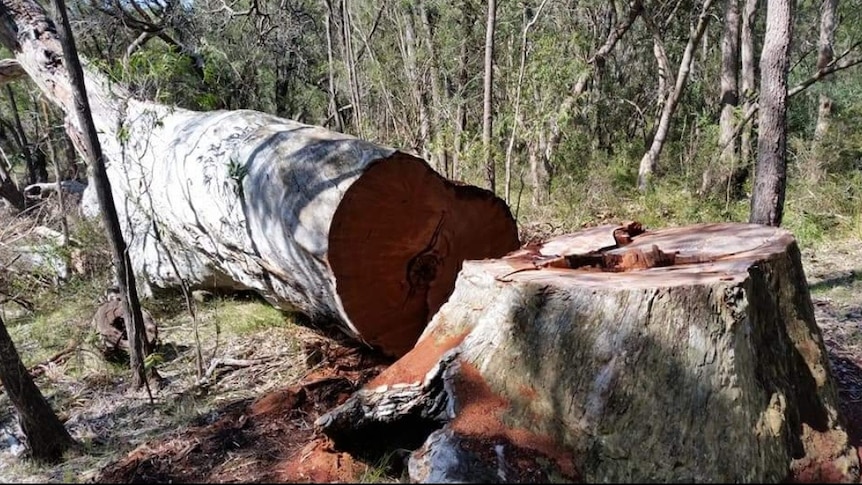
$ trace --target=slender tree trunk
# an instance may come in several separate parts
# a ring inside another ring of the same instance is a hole
[[[656,60],[658,70],[657,101],[658,109],[662,108],[667,97],[668,86],[671,69],[662,37],[662,33],[650,14],[644,12],[643,16],[644,22],[648,29],[653,39],[653,53]]]
[[[404,14],[404,25],[401,49],[405,73],[410,85],[411,94],[418,114],[419,128],[419,137],[414,142],[414,147],[424,160],[429,160],[430,151],[429,151],[431,123],[425,90],[424,80],[418,69],[416,59],[416,38],[414,26],[414,15],[411,5],[407,5]]]
[[[491,137],[493,118],[492,112],[493,78],[494,40],[496,17],[496,0],[488,0],[487,9],[487,19],[485,45],[484,78],[483,117],[483,157],[487,183],[491,192],[496,192],[496,172],[491,147]]]
[[[815,184],[823,176],[824,154],[822,147],[822,142],[829,128],[832,108],[832,100],[825,90],[819,95],[818,110],[818,115],[815,127],[807,173],[809,180]],[[833,47],[835,34],[837,0],[823,0],[821,7],[821,18],[817,67],[818,71],[824,71],[834,59]],[[831,77],[825,81],[831,83]]]
[[[26,208],[24,196],[11,176],[5,165],[5,160],[0,162],[0,197],[8,201],[17,210],[22,211]]]
[[[7,94],[11,107],[15,124],[15,136],[22,151],[27,166],[28,180],[28,184],[47,182],[47,172],[43,164],[40,164],[34,156],[30,148],[29,142],[18,112],[16,100],[11,86],[7,84],[6,89]]]
[[[430,157],[436,169],[448,177],[449,173],[449,153],[443,131],[444,96],[443,81],[438,63],[438,56],[434,44],[434,37],[427,9],[424,1],[419,1],[417,5],[422,31],[423,41],[426,46],[429,58],[428,65],[428,73],[430,80],[431,106],[430,128],[432,140],[432,150],[430,150]]]
[[[592,55],[587,61],[588,68],[575,80],[569,93],[561,102],[556,112],[551,118],[548,134],[543,134],[542,139],[538,144],[541,148],[539,152],[543,158],[535,167],[544,166],[543,172],[549,176],[543,183],[543,187],[535,187],[534,194],[534,203],[536,202],[535,195],[550,190],[550,175],[553,170],[551,160],[555,151],[561,140],[564,131],[563,120],[569,118],[571,112],[580,98],[587,89],[596,72],[611,53],[619,41],[628,31],[644,10],[642,0],[633,0],[630,4],[626,16],[610,29],[604,42]],[[612,23],[616,15],[610,15],[610,20]]]
[[[67,431],[33,381],[25,366],[24,366],[2,319],[0,317],[0,379],[19,416],[21,427],[27,439],[33,457],[39,460],[52,461],[59,461],[65,452],[77,445]]]
[[[41,105],[42,112],[45,124],[45,130],[48,135],[46,141],[48,149],[48,154],[54,169],[59,211],[60,211],[60,220],[62,235],[62,245],[67,245],[69,238],[69,233],[65,203],[65,196],[61,185],[63,178],[59,162],[51,135],[50,119],[48,109],[48,103],[43,99]]]
[[[144,322],[136,287],[135,277],[122,233],[101,148],[92,116],[84,84],[84,78],[68,19],[64,0],[54,0],[56,10],[61,18],[58,31],[68,72],[71,80],[73,101],[76,108],[78,121],[83,130],[81,141],[85,153],[90,157],[93,170],[93,179],[102,214],[103,221],[108,233],[118,285],[125,304],[126,313],[125,324],[130,345],[129,354],[132,373],[132,388],[139,389],[147,384],[144,363],[144,358],[150,351],[146,336]]]
[[[722,172],[732,170],[736,163],[738,150],[734,135],[736,123],[735,110],[738,104],[738,78],[740,23],[739,0],[727,0],[721,46],[722,62],[721,60],[720,86],[721,94],[720,101],[722,108],[720,119],[719,146],[722,147],[719,168]],[[713,168],[708,164],[704,170],[700,192],[705,195],[713,184]]]
[[[333,34],[332,15],[333,13],[332,0],[324,0],[325,6],[325,22],[327,45],[328,75],[328,92],[329,98],[328,105],[329,119],[333,120],[335,124],[334,127],[335,131],[344,132],[344,122],[338,107],[336,93],[334,65],[333,46]],[[329,127],[329,122],[325,124]]]
[[[352,21],[348,1],[350,0],[341,0],[342,12],[342,38],[343,57],[351,99],[352,108],[355,133],[361,137],[363,128],[363,115],[360,103],[360,93],[358,83],[356,67],[356,59],[352,43],[352,38],[351,25]]]
[[[457,180],[461,177],[462,156],[467,150],[466,144],[467,110],[467,88],[469,77],[469,70],[468,61],[470,54],[468,46],[473,38],[473,28],[476,21],[476,13],[470,0],[462,0],[460,4],[462,16],[461,21],[461,39],[459,45],[459,52],[457,72],[456,99],[456,113],[454,123],[454,149],[452,165],[452,177]]]
[[[755,51],[753,30],[755,23],[755,17],[759,0],[744,0],[744,6],[741,21],[740,44],[741,70],[741,84],[740,89],[744,100],[743,107],[743,113],[749,113],[752,109],[756,90],[755,67]],[[752,127],[746,124],[742,129],[740,141],[740,154],[742,167],[748,167],[752,160]]]
[[[654,172],[669,131],[672,117],[686,84],[693,63],[695,50],[702,37],[711,18],[709,10],[715,0],[705,0],[697,24],[688,41],[680,64],[674,88],[668,95],[667,99],[664,103],[661,115],[652,144],[640,162],[638,181],[638,189],[642,191],[647,189],[650,178]]]
[[[792,0],[769,0],[767,8],[766,29],[760,63],[761,80],[759,102],[759,124],[757,162],[755,166],[755,180],[751,203],[750,222],[775,226],[779,226],[782,220],[786,187],[786,144],[787,140],[786,119],[788,88],[789,50],[792,36]]]
[[[514,105],[514,121],[507,148],[505,162],[505,199],[508,204],[511,204],[512,155],[518,127],[522,120],[522,115],[520,111],[520,105],[523,81],[526,65],[528,50],[528,36],[529,30],[536,22],[547,0],[542,1],[531,18],[527,19],[527,13],[529,9],[525,6],[524,13],[524,26],[522,32],[520,55],[520,60]]]

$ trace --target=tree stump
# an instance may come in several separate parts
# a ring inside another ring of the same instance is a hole
[[[782,229],[750,224],[709,224],[650,231],[633,223],[589,229],[523,248],[501,259],[465,262],[450,299],[432,319],[415,348],[342,405],[319,419],[317,425],[338,444],[348,447],[381,437],[381,426],[393,428],[417,419],[440,426],[411,457],[409,468],[413,481],[502,481],[563,479],[593,482],[776,482],[789,478],[845,481],[858,479],[859,464],[838,416],[837,396],[821,334],[816,323],[797,244],[791,234]]]
[[[129,345],[125,323],[125,309],[123,301],[115,298],[111,298],[98,307],[91,323],[99,335],[100,349],[105,358],[128,363],[127,356]],[[153,349],[158,339],[158,328],[150,313],[142,309],[147,341]]]

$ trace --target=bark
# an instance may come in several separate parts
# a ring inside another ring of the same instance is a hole
[[[423,158],[428,159],[430,154],[429,146],[430,140],[431,123],[424,80],[417,66],[416,56],[416,38],[414,26],[414,15],[412,7],[408,5],[404,14],[404,26],[401,49],[406,76],[412,89],[412,96],[418,115],[419,135],[414,148]]]
[[[638,189],[642,191],[647,189],[650,178],[654,172],[668,133],[673,115],[686,84],[694,59],[694,52],[704,33],[711,18],[709,10],[714,0],[705,0],[695,28],[691,33],[680,63],[674,87],[663,104],[662,111],[651,146],[642,159],[640,163],[638,178]]]
[[[324,0],[325,6],[325,23],[327,43],[328,87],[329,102],[328,103],[329,119],[335,121],[335,131],[344,132],[343,119],[337,105],[337,98],[336,94],[333,49],[333,28],[332,21],[333,9],[331,0]],[[324,124],[328,125],[328,122]]]
[[[814,183],[818,182],[823,175],[824,155],[822,148],[822,143],[829,127],[832,109],[832,98],[824,91],[819,95],[817,120],[815,126],[807,173],[809,180]],[[823,0],[821,7],[821,19],[818,50],[817,69],[824,72],[834,60],[833,48],[835,33],[837,0]]]
[[[720,101],[722,108],[720,116],[719,143],[721,150],[718,167],[720,171],[732,171],[736,165],[738,156],[738,148],[734,134],[736,126],[736,120],[735,111],[738,104],[738,84],[740,23],[739,0],[727,0],[721,46]],[[705,195],[713,186],[713,167],[708,165],[704,170],[700,192]]]
[[[496,17],[496,0],[488,0],[487,9],[487,18],[485,44],[484,73],[483,118],[483,159],[487,183],[491,192],[495,192],[496,187],[496,170],[491,148],[491,136],[493,120],[492,108],[493,82],[494,41]]]
[[[90,107],[89,98],[86,92],[83,70],[80,64],[72,32],[67,16],[64,0],[54,0],[55,7],[61,18],[58,34],[62,50],[62,55],[69,77],[69,89],[74,111],[70,110],[67,114],[76,117],[81,130],[80,139],[82,151],[89,155],[93,169],[93,185],[97,194],[102,221],[108,233],[108,239],[112,252],[115,275],[125,307],[125,325],[128,339],[131,343],[128,354],[132,373],[132,389],[140,389],[146,385],[147,375],[144,364],[144,359],[152,350],[145,337],[145,325],[136,287],[136,279],[120,224],[111,185]],[[34,8],[30,8],[31,15],[45,15]]]
[[[756,19],[758,0],[744,0],[744,4],[741,21],[740,38],[740,52],[741,70],[740,88],[744,101],[744,112],[747,113],[751,110],[756,91],[755,66],[755,51],[753,30]],[[748,167],[752,160],[752,128],[747,126],[743,128],[740,141],[740,157],[743,166]]]
[[[858,481],[859,461],[843,426],[825,344],[815,320],[798,247],[789,231],[767,226],[729,223],[700,225],[644,232],[637,224],[593,228],[528,247],[500,259],[465,262],[452,297],[438,312],[413,350],[340,405],[315,422],[342,450],[411,422],[414,428],[440,426],[409,459],[410,481],[475,483],[559,480],[591,483],[700,482],[778,482],[819,470],[832,481]]]
[[[59,461],[65,452],[77,445],[51,408],[49,404],[41,393],[23,364],[1,317],[0,319],[0,380],[18,414],[22,430],[26,437],[33,457],[38,460],[51,461]]]
[[[86,73],[89,98],[105,156],[111,162],[107,170],[123,229],[144,292],[154,287],[176,288],[186,281],[191,289],[254,289],[278,308],[303,312],[321,325],[327,324],[395,356],[407,351],[451,291],[462,261],[500,256],[519,246],[517,227],[506,204],[485,189],[448,182],[421,159],[347,135],[249,110],[201,113],[135,100],[93,70]],[[68,113],[76,113],[53,26],[32,0],[0,0],[0,35],[30,75],[50,98]],[[99,214],[92,190],[86,192],[82,203],[86,216]],[[41,37],[22,35],[16,39],[8,28],[17,22],[16,32],[32,32],[37,21]],[[75,119],[67,121],[69,135],[81,142]],[[178,270],[165,260],[164,251],[169,250]],[[152,233],[157,226],[162,244]]]
[[[126,327],[126,313],[125,304],[119,299],[111,299],[98,307],[91,322],[91,326],[100,336],[100,349],[105,356],[112,358],[116,357],[123,358],[128,362],[128,353],[131,348]],[[142,314],[145,330],[145,337],[150,348],[154,348],[158,340],[158,328],[152,316],[143,309]]]
[[[7,169],[6,170],[5,161],[0,163],[0,198],[2,198],[9,202],[15,209],[22,211],[26,208],[25,199],[23,194],[15,183]]]
[[[750,222],[775,226],[779,226],[782,220],[786,189],[787,156],[786,152],[787,136],[786,118],[787,110],[789,55],[792,33],[792,0],[770,0],[767,10],[766,29],[760,62],[761,83],[760,81],[757,157],[753,194],[751,200]]]

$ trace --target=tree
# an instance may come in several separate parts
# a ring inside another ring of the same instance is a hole
[[[768,0],[765,38],[761,53],[760,66],[761,81],[760,83],[757,158],[755,169],[754,189],[751,200],[750,222],[775,226],[779,226],[782,221],[786,191],[787,161],[786,155],[787,137],[787,117],[789,50],[792,36],[792,0]]]
[[[129,351],[130,365],[132,372],[132,388],[139,389],[147,385],[147,376],[144,363],[144,359],[151,351],[146,335],[145,325],[137,292],[135,276],[120,225],[111,189],[111,183],[107,175],[104,158],[90,108],[88,97],[84,85],[84,76],[69,23],[64,0],[55,0],[55,7],[61,18],[59,33],[65,63],[71,82],[71,94],[76,111],[77,121],[83,132],[79,140],[81,144],[80,149],[90,158],[93,174],[92,182],[95,187],[101,210],[103,223],[107,231],[112,253],[116,279],[126,310],[125,326],[130,345]],[[45,21],[50,24],[50,20],[44,16]],[[11,0],[10,4],[18,2]],[[44,14],[38,11],[34,14]]]
[[[739,0],[726,0],[724,23],[721,45],[720,98],[721,108],[719,132],[720,162],[719,166],[722,171],[734,166],[738,155],[737,144],[734,135],[736,124],[735,110],[738,104],[738,77],[740,26]],[[713,183],[713,168],[708,165],[704,171],[700,192],[705,193],[709,191]]]
[[[818,111],[812,143],[811,153],[809,160],[808,175],[813,182],[817,182],[823,174],[823,161],[822,142],[827,132],[829,127],[833,101],[826,92],[821,92],[819,96]],[[818,71],[826,70],[834,59],[834,40],[835,36],[837,0],[823,0],[821,7],[821,18],[818,48],[817,66]]]
[[[24,366],[2,319],[0,317],[0,379],[19,416],[21,427],[26,437],[33,457],[38,460],[55,461],[60,460],[66,451],[76,446],[76,442],[67,431],[33,381],[25,366]]]
[[[694,58],[694,52],[704,33],[707,25],[712,17],[709,11],[714,0],[705,0],[695,27],[690,35],[680,62],[674,88],[667,94],[667,98],[662,104],[662,112],[650,147],[641,159],[638,176],[638,189],[642,191],[647,189],[650,178],[654,171],[663,148],[670,128],[671,121],[689,76]]]
[[[483,157],[487,183],[490,191],[495,192],[496,178],[496,171],[491,149],[491,135],[493,119],[492,109],[493,93],[493,69],[495,44],[494,39],[496,19],[496,0],[489,0],[487,7],[487,19],[485,45],[484,82],[483,113]]]

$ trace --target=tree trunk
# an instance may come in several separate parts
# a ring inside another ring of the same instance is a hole
[[[1,317],[0,319],[0,380],[19,416],[21,427],[27,439],[33,458],[48,461],[59,461],[66,451],[77,445],[58,418],[33,381],[25,366],[24,366]]]
[[[179,287],[184,279],[191,288],[253,289],[279,308],[304,312],[320,324],[327,323],[392,355],[408,351],[430,318],[450,294],[462,260],[498,257],[519,246],[517,227],[506,204],[485,190],[447,181],[421,159],[350,136],[248,110],[199,113],[114,95],[123,89],[90,70],[85,80],[104,155],[113,162],[106,168],[129,246],[136,273],[145,276],[141,287]],[[61,58],[53,26],[33,0],[0,0],[0,37],[43,91],[68,113],[75,113],[63,64],[49,60]],[[99,214],[92,189],[87,191],[82,205],[86,215]],[[32,32],[30,22],[38,22],[41,38],[15,37],[12,32]],[[172,254],[180,274],[164,258],[165,247]],[[67,125],[71,137],[80,136],[73,119]],[[161,232],[162,245],[153,234],[154,226]]]
[[[23,194],[17,186],[5,166],[5,161],[0,162],[0,197],[6,200],[17,210],[22,211],[25,209],[25,200]]]
[[[813,138],[807,173],[810,182],[816,183],[822,178],[825,153],[822,149],[822,142],[829,128],[832,109],[832,98],[824,91],[819,95],[818,112]],[[818,71],[824,71],[832,62],[834,58],[833,46],[835,37],[837,0],[823,0],[821,7],[821,19],[817,66]]]
[[[736,165],[738,150],[734,135],[736,126],[736,118],[735,111],[738,104],[738,78],[740,23],[739,0],[727,0],[721,46],[720,101],[722,108],[720,116],[719,146],[721,150],[718,168],[720,172],[732,172]],[[714,184],[713,175],[713,168],[708,164],[704,170],[700,192],[705,195]]]
[[[782,220],[786,188],[786,171],[787,167],[786,152],[787,135],[786,120],[788,89],[789,50],[792,36],[792,0],[770,0],[767,9],[766,29],[760,63],[761,84],[760,82],[757,158],[755,169],[754,189],[751,200],[750,222],[775,226],[779,226]]]
[[[749,224],[708,224],[644,232],[636,222],[621,226],[601,226],[526,247],[501,259],[465,262],[451,298],[432,320],[415,348],[340,406],[320,417],[316,424],[343,450],[379,438],[389,430],[443,428],[428,435],[424,445],[412,453],[408,467],[411,481],[477,483],[558,480],[592,483],[700,482],[777,482],[816,471],[828,482],[858,480],[858,459],[843,427],[825,345],[815,321],[798,247],[791,234],[781,229]]]
[[[542,10],[546,3],[546,0],[542,0],[532,17],[528,19],[528,14],[532,9],[524,6],[523,19],[524,25],[522,31],[518,74],[514,104],[514,114],[513,125],[507,147],[505,161],[505,176],[504,199],[508,204],[511,204],[512,157],[518,126],[523,122],[520,109],[522,88],[526,65],[528,52],[528,34],[530,29],[536,22]]]
[[[68,115],[76,115],[81,130],[80,135],[81,151],[89,156],[93,169],[93,185],[97,195],[103,223],[108,233],[108,240],[111,246],[116,279],[124,302],[126,313],[125,324],[130,347],[128,351],[132,373],[132,389],[139,389],[145,386],[147,377],[144,360],[151,350],[146,334],[145,326],[136,287],[135,275],[120,224],[104,159],[86,92],[84,75],[78,56],[68,19],[64,0],[54,0],[55,8],[61,18],[59,33],[64,62],[69,75],[71,100],[74,106],[74,112],[70,111]],[[44,14],[35,9],[31,9],[32,16]]]
[[[15,124],[15,128],[14,133],[20,147],[26,163],[28,177],[27,179],[29,184],[39,183],[47,181],[47,171],[44,163],[39,162],[30,149],[30,145],[21,121],[13,91],[10,85],[6,85],[7,96],[10,103],[12,113]]]
[[[449,170],[449,153],[443,131],[444,107],[449,104],[447,99],[444,103],[444,91],[443,86],[444,80],[441,75],[438,63],[438,54],[434,46],[434,37],[427,9],[423,1],[418,1],[417,6],[423,38],[423,42],[426,46],[428,56],[428,75],[430,79],[431,110],[430,123],[431,139],[430,162],[443,176],[451,177]]]
[[[414,139],[414,150],[427,160],[430,155],[429,145],[430,141],[431,123],[427,100],[426,87],[424,83],[424,78],[417,66],[416,57],[416,38],[414,26],[414,14],[412,5],[407,4],[403,14],[404,26],[401,49],[406,78],[408,79],[412,97],[418,114],[419,134],[418,139]]]
[[[694,59],[694,51],[703,35],[711,18],[709,10],[714,0],[705,0],[696,26],[690,36],[680,63],[675,84],[673,90],[669,92],[666,100],[664,101],[662,111],[651,146],[642,159],[640,163],[638,178],[638,189],[642,191],[647,189],[650,178],[653,174],[670,128],[671,120],[686,84]]]
[[[476,21],[476,17],[471,0],[462,0],[460,4],[462,15],[460,28],[462,37],[459,44],[459,54],[458,59],[456,113],[454,123],[454,148],[451,177],[456,180],[460,179],[462,159],[463,155],[467,150],[465,137],[467,125],[467,88],[469,77],[468,66],[469,52],[468,47],[473,36],[473,27]]]
[[[342,14],[342,42],[343,60],[351,99],[354,127],[354,131],[357,135],[361,135],[363,128],[363,112],[360,103],[360,94],[358,76],[356,68],[356,58],[353,47],[352,40],[352,29],[351,31],[352,19],[348,0],[341,0]]]
[[[491,192],[495,192],[496,178],[496,170],[491,148],[491,137],[493,118],[492,109],[493,81],[494,40],[496,17],[496,0],[488,0],[487,9],[487,19],[485,45],[484,76],[483,117],[483,159],[487,183]]]
[[[328,103],[329,119],[335,121],[335,131],[344,132],[343,119],[337,104],[337,100],[335,82],[334,61],[333,54],[333,30],[332,19],[333,13],[332,0],[324,0],[325,8],[325,23],[327,43],[328,75],[328,92],[329,98]],[[328,122],[323,124],[329,126]]]
[[[744,100],[742,112],[747,113],[751,111],[756,93],[754,36],[753,31],[756,19],[758,0],[745,0],[741,22],[740,43],[741,77],[741,84],[740,89]],[[749,167],[753,159],[751,151],[752,145],[752,128],[746,124],[742,129],[740,141],[740,154],[742,167]]]

